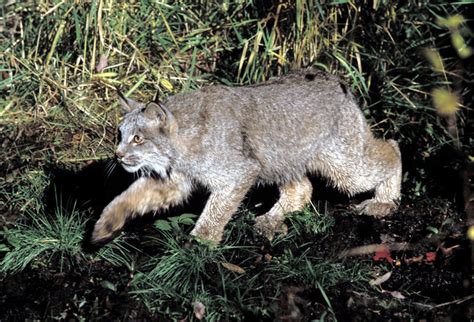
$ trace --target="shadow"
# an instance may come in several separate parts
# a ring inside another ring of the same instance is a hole
[[[418,146],[415,145],[401,146],[403,174],[409,179],[402,183],[402,192],[417,191],[416,184],[420,184],[423,190],[419,192],[428,198],[444,198],[453,201],[459,210],[462,210],[463,199],[462,196],[462,170],[466,168],[466,163],[467,155],[450,145],[446,145],[431,155],[425,158],[422,157]],[[405,196],[409,198],[413,196]]]
[[[113,159],[91,163],[79,171],[51,167],[45,171],[50,174],[51,183],[44,193],[44,201],[46,213],[54,214],[57,208],[67,213],[77,210],[89,215],[83,237],[83,249],[87,252],[93,252],[104,245],[91,245],[90,239],[94,225],[105,206],[126,189],[135,181],[134,175],[125,171],[120,165],[116,165],[112,171],[107,172]],[[150,214],[133,219],[124,227],[124,231],[135,231],[140,232],[153,222],[159,217],[163,218],[176,216],[186,213],[200,215],[210,194],[204,187],[197,187],[188,200],[180,206],[173,207],[156,215]],[[313,175],[310,179],[313,185],[313,203],[327,202],[332,206],[341,206],[346,209],[354,200],[363,200],[370,197],[370,193],[356,196],[351,198],[335,189],[323,178]],[[274,185],[266,185],[264,186],[256,186],[251,189],[242,203],[244,207],[258,216],[267,212],[277,201],[279,197],[278,187]]]
[[[104,161],[94,162],[78,171],[51,167],[44,171],[50,175],[51,181],[43,196],[46,213],[53,215],[58,208],[67,214],[75,210],[89,215],[83,237],[83,249],[87,252],[93,252],[103,246],[91,244],[90,239],[94,225],[105,207],[117,196],[128,188],[136,179],[133,174],[126,172],[120,165],[116,165],[111,172],[109,169],[112,158]],[[154,215],[149,214],[135,218],[123,228],[126,232],[138,230],[151,223],[158,217],[171,217],[186,213],[201,214],[209,195],[208,191],[202,187],[198,187],[192,195],[185,203]]]
[[[65,213],[77,211],[90,216],[86,222],[86,227],[83,237],[83,249],[87,252],[92,252],[101,247],[89,243],[90,238],[95,221],[99,218],[100,214],[105,206],[128,187],[134,180],[133,175],[128,173],[119,166],[115,166],[112,172],[107,172],[113,161],[112,159],[96,162],[90,164],[78,171],[54,167],[49,168],[44,171],[50,175],[51,182],[44,194],[44,201],[45,209],[47,214],[53,214],[58,208]]]

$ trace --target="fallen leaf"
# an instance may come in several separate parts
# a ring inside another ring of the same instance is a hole
[[[399,251],[405,251],[411,249],[411,245],[405,242],[401,243],[390,243],[374,244],[366,245],[344,250],[339,254],[339,257],[343,257],[363,255],[373,253],[385,247],[388,251],[392,250]]]
[[[102,72],[108,65],[108,59],[107,55],[101,55],[99,59],[99,62],[96,67],[96,71],[98,72]]]
[[[383,246],[378,247],[376,251],[374,257],[373,255],[373,260],[377,261],[385,259],[387,260],[387,262],[391,263],[394,261],[391,257],[390,251],[387,247],[382,245]]]
[[[421,256],[418,256],[406,259],[406,263],[408,264],[420,262],[423,260],[423,255],[419,255]]]
[[[384,293],[388,293],[393,297],[401,300],[405,299],[405,296],[398,291],[383,291]]]
[[[201,320],[204,318],[205,312],[205,308],[204,304],[198,301],[195,301],[193,304],[193,309],[195,317],[199,320]]]
[[[426,259],[428,262],[432,262],[435,261],[436,257],[436,252],[430,252],[426,253]]]
[[[246,272],[243,268],[237,265],[231,263],[225,262],[220,262],[222,266],[228,270],[238,273],[242,274]]]
[[[379,285],[383,283],[389,279],[391,277],[392,273],[393,272],[388,272],[383,275],[375,279],[369,281],[369,284],[373,286],[374,285]]]

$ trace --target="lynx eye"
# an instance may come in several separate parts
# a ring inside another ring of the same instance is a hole
[[[133,138],[133,143],[139,144],[143,143],[144,140],[143,137],[139,136],[140,135],[135,135]]]

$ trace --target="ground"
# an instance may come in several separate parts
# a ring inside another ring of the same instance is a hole
[[[45,263],[37,263],[18,273],[3,278],[0,282],[2,291],[0,320],[33,318],[88,319],[174,319],[185,321],[199,318],[195,305],[206,301],[198,300],[200,292],[189,292],[189,299],[177,289],[169,294],[144,280],[140,275],[153,274],[154,268],[165,269],[167,264],[179,270],[183,263],[171,262],[173,256],[183,256],[184,261],[202,258],[202,271],[184,271],[189,277],[160,274],[159,285],[175,278],[178,288],[194,290],[202,281],[206,296],[241,296],[241,303],[235,298],[225,302],[227,306],[213,308],[211,303],[204,315],[208,320],[267,320],[294,321],[320,319],[347,321],[384,320],[429,320],[458,321],[468,318],[472,312],[470,243],[466,236],[466,221],[451,189],[460,182],[449,173],[430,181],[431,189],[420,196],[405,196],[396,214],[381,220],[355,214],[351,206],[367,195],[350,199],[333,190],[320,178],[313,178],[315,188],[313,205],[308,211],[291,215],[287,221],[289,233],[270,243],[252,232],[253,215],[264,212],[278,198],[275,187],[254,189],[243,204],[241,212],[228,227],[224,245],[218,249],[211,249],[206,245],[195,244],[185,236],[193,224],[178,225],[171,230],[173,219],[184,213],[199,213],[207,196],[206,192],[197,193],[189,204],[162,215],[131,222],[120,239],[126,241],[134,258],[126,266],[91,258],[98,250],[87,246],[87,232],[94,220],[84,227],[82,249],[92,256],[70,260],[60,270],[57,257],[50,256]],[[106,193],[98,194],[91,187],[102,183],[87,180],[97,177],[104,163],[90,164],[80,171],[55,171],[53,181],[45,193],[45,203],[52,207],[56,206],[50,187],[60,188],[68,198],[92,201],[97,210],[134,179],[117,169]],[[162,301],[156,296],[161,293],[177,297]],[[239,294],[246,289],[249,294]],[[214,278],[220,276],[228,281]]]

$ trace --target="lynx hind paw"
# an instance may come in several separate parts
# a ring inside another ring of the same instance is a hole
[[[215,247],[221,243],[223,232],[219,231],[213,227],[209,227],[205,225],[198,225],[191,231],[190,235],[200,244],[205,244],[211,247]]]
[[[263,215],[256,218],[255,221],[254,227],[257,232],[262,235],[270,241],[274,239],[275,235],[278,234],[286,235],[288,231],[287,226],[283,222],[283,220],[279,220],[267,215]]]
[[[358,213],[375,217],[384,217],[389,215],[393,213],[397,209],[398,205],[394,202],[381,202],[371,199],[369,199],[355,206],[355,208]]]

